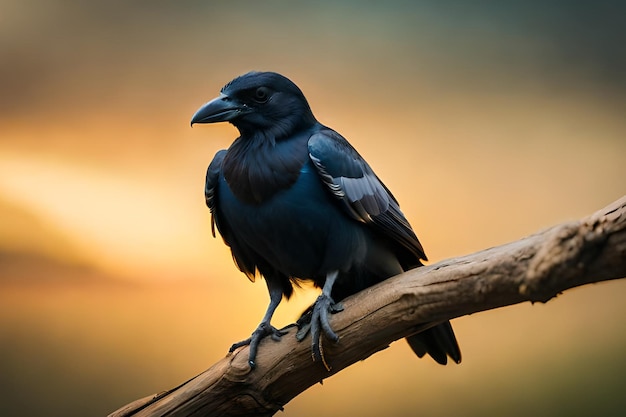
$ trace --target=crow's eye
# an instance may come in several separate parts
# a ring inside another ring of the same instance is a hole
[[[254,100],[259,103],[266,103],[269,98],[269,91],[267,88],[263,87],[258,87],[254,92]]]

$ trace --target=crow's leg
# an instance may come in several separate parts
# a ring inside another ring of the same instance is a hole
[[[259,344],[265,337],[270,336],[273,340],[278,341],[286,333],[275,328],[270,324],[273,314],[280,303],[283,295],[281,287],[273,284],[271,278],[270,280],[266,279],[270,297],[270,302],[265,314],[261,322],[257,328],[248,339],[236,343],[232,345],[229,351],[231,353],[236,349],[242,346],[249,345],[250,347],[248,362],[251,368],[256,368],[256,356]]]
[[[331,370],[324,358],[321,346],[321,331],[323,330],[326,336],[334,342],[338,341],[339,337],[332,329],[329,323],[329,313],[335,313],[342,310],[341,306],[335,304],[331,296],[331,292],[338,275],[338,271],[333,271],[328,273],[321,294],[316,301],[313,307],[310,326],[312,341],[312,351],[313,359],[317,361],[321,361],[328,370]]]

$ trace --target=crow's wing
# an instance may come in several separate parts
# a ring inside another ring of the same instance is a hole
[[[218,198],[218,191],[222,169],[222,164],[227,152],[226,150],[220,150],[215,155],[207,170],[205,185],[205,201],[211,213],[211,230],[214,238],[216,226],[226,245],[230,247],[236,265],[251,281],[255,280],[256,265],[253,257],[248,248],[240,243],[230,227],[221,214],[221,210]]]
[[[401,211],[398,202],[389,190],[376,175],[367,163],[349,143],[339,133],[327,128],[323,128],[309,139],[308,144],[309,157],[315,166],[322,181],[330,192],[341,202],[347,214],[356,220],[365,224],[377,230],[409,250],[418,259],[427,259],[423,249],[413,230]]]
[[[225,150],[221,150],[216,153],[207,170],[205,185],[205,198],[206,204],[210,210],[211,214],[211,229],[213,237],[216,237],[215,231],[217,200],[217,194],[216,194],[223,161],[227,151]]]

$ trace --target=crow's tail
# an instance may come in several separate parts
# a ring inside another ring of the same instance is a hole
[[[447,321],[421,332],[408,337],[406,339],[412,349],[420,358],[428,353],[438,364],[446,365],[448,356],[456,363],[461,363],[461,355],[459,347],[451,325],[449,321]]]

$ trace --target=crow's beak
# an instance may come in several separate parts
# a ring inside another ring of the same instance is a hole
[[[211,123],[229,121],[246,112],[246,106],[241,104],[224,94],[220,94],[220,96],[210,101],[197,110],[191,120],[191,126],[195,123]]]

